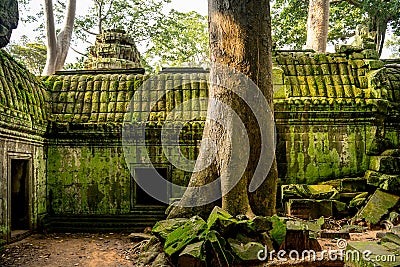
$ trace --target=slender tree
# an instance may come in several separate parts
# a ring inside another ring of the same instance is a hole
[[[63,27],[57,35],[56,30],[53,6],[53,0],[45,0],[44,8],[46,21],[47,43],[47,56],[46,65],[43,71],[43,75],[52,75],[57,71],[62,69],[64,65],[67,56],[71,41],[74,25],[75,16],[76,12],[76,0],[68,0],[64,21]]]
[[[223,209],[234,215],[242,214],[252,217],[256,215],[271,215],[275,212],[277,170],[275,158],[273,154],[272,166],[267,177],[259,188],[253,193],[249,193],[249,185],[259,162],[262,145],[260,128],[254,114],[249,107],[237,94],[244,95],[249,94],[248,87],[226,70],[232,69],[245,75],[257,85],[262,95],[251,95],[255,99],[266,98],[272,111],[272,64],[271,55],[272,45],[269,0],[252,0],[248,1],[228,0],[209,0],[209,22],[211,77],[210,99],[215,100],[209,102],[208,117],[218,118],[220,122],[224,122],[224,126],[214,120],[207,119],[203,135],[203,140],[216,140],[216,150],[207,144],[201,146],[196,166],[209,166],[204,169],[193,174],[189,183],[189,187],[182,199],[180,205],[176,206],[170,211],[169,218],[178,217],[188,217],[195,214],[206,217],[214,205],[221,204]],[[209,191],[222,191],[222,202],[192,208],[181,207],[187,203],[196,204],[214,192],[198,193],[198,187],[212,182],[221,175],[221,184]],[[238,183],[234,179],[238,171],[235,165],[229,167],[229,163],[235,156],[239,164],[246,153],[249,157],[246,167]],[[217,102],[223,103],[233,109],[240,118],[246,129],[244,133],[237,128],[233,116],[220,107]],[[248,138],[249,154],[245,149],[245,134]],[[231,88],[238,88],[238,94],[232,93]],[[214,161],[210,163],[211,155],[215,155]],[[232,183],[236,185],[230,190]],[[239,150],[232,148],[239,146]]]
[[[322,53],[326,51],[327,42],[328,38],[329,14],[329,0],[310,0],[308,9],[307,32],[307,37],[306,48],[312,49],[318,52]]]

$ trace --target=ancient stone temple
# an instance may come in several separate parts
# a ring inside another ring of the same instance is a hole
[[[46,184],[46,161],[45,136],[50,116],[48,101],[49,97],[47,89],[44,84],[26,70],[23,66],[19,64],[10,56],[0,49],[0,172],[0,244],[3,239],[10,240],[18,234],[25,234],[34,229],[38,229],[38,216],[46,214],[47,199]],[[18,21],[17,1],[7,1],[0,2],[0,47],[4,47],[9,41],[12,29],[16,28]]]
[[[2,85],[0,94],[1,124],[0,147],[3,151],[1,166],[2,176],[0,186],[0,238],[10,239],[14,227],[32,230],[39,228],[56,231],[69,231],[133,230],[141,229],[164,216],[165,205],[150,196],[135,182],[153,178],[155,170],[168,181],[178,185],[187,185],[192,172],[174,166],[167,154],[177,156],[181,154],[192,160],[197,159],[207,104],[196,99],[208,96],[208,71],[200,69],[175,69],[148,76],[140,66],[140,59],[133,42],[125,32],[108,30],[99,36],[88,60],[85,64],[86,70],[60,72],[40,82],[25,70],[3,51],[0,60],[0,77]],[[396,62],[378,60],[377,53],[369,49],[345,46],[338,48],[336,53],[319,54],[307,51],[276,51],[274,58],[275,116],[278,135],[277,154],[280,184],[315,184],[345,178],[344,182],[355,181],[360,184],[372,183],[386,190],[396,180],[382,181],[384,175],[400,175],[400,169],[387,173],[390,160],[400,143],[400,66]],[[134,141],[123,147],[121,134],[128,107],[144,118],[146,142]],[[185,122],[176,142],[163,147],[161,140],[161,130],[171,113],[175,114],[178,109],[192,118]],[[159,193],[172,201],[183,193],[165,186]],[[25,195],[22,207],[13,207],[13,199]],[[191,109],[185,110],[179,105],[192,99]],[[147,154],[151,164],[142,161]],[[132,156],[125,158],[126,150]],[[16,210],[26,211],[20,214]]]
[[[105,30],[104,32],[96,37],[95,45],[90,48],[88,59],[85,63],[85,69],[95,70],[108,69],[126,69],[139,68],[141,67],[139,51],[137,49],[133,39],[123,30]]]

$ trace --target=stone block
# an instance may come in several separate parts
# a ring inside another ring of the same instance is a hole
[[[340,70],[337,63],[332,63],[330,64],[331,74],[334,75],[338,75],[340,74]]]
[[[307,220],[310,219],[316,219],[322,216],[327,217],[333,217],[333,201],[327,200],[300,199],[290,199],[286,204],[286,211],[288,216],[292,216]]]
[[[379,55],[375,49],[366,49],[361,52],[367,60],[368,59],[379,59]]]
[[[389,193],[384,192],[378,189],[371,197],[368,201],[366,205],[360,210],[356,216],[357,219],[363,219],[367,222],[374,224],[378,224],[385,215],[388,214],[391,209],[395,207],[399,203],[400,197]]]
[[[340,75],[349,75],[349,67],[347,61],[345,62],[347,63],[341,63],[337,66],[339,67]]]
[[[315,185],[295,184],[290,185],[282,185],[281,189],[281,193],[282,199],[298,199],[302,198],[315,199],[328,199],[337,197],[338,192],[333,186],[329,185]]]
[[[321,64],[321,68],[323,76],[324,75],[330,75],[331,73],[330,69],[329,64]]]
[[[367,180],[364,178],[345,178],[340,180],[340,189],[339,191],[344,193],[359,192],[365,192],[367,188]]]
[[[383,61],[379,60],[365,60],[366,65],[367,64],[369,69],[372,70],[383,68],[385,64]]]
[[[366,178],[369,185],[375,186],[380,188],[386,191],[394,193],[399,193],[400,191],[400,175],[393,175],[385,174],[378,172],[370,170],[368,170],[365,175]]]
[[[350,256],[345,257],[344,262],[345,260],[345,266],[354,266],[377,267],[392,267],[399,266],[398,263],[399,256],[398,256],[392,251],[391,251],[386,247],[376,242],[349,242],[347,246],[347,251],[352,251],[352,253],[347,254]],[[371,253],[367,260],[364,256],[367,251]],[[389,256],[393,260],[388,260],[382,261],[382,256],[384,256],[387,260]]]
[[[363,56],[365,55],[359,52],[353,52],[350,56],[349,58],[352,59],[364,59],[365,56]]]
[[[400,157],[386,156],[372,156],[370,159],[370,169],[379,172],[387,174],[400,174]]]

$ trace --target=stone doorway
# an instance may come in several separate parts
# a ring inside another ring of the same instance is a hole
[[[158,167],[156,168],[135,168],[135,181],[145,182],[150,181],[158,174],[162,176],[165,179],[169,181],[169,169],[166,167]],[[134,181],[134,206],[165,206],[166,204],[157,200],[148,194]],[[157,186],[156,190],[158,190],[160,195],[162,195],[164,199],[169,199],[170,195],[170,189],[165,181],[165,184]]]
[[[29,168],[30,160],[24,159],[11,159],[10,164],[10,196],[9,200],[10,216],[11,239],[12,239],[24,234],[30,230],[30,214],[29,210],[30,204],[30,194],[29,196],[30,188],[29,184],[30,172]]]

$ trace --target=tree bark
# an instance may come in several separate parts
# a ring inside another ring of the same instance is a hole
[[[327,41],[328,37],[329,15],[329,0],[310,0],[308,9],[307,32],[307,37],[306,48],[316,50],[314,51],[322,53],[326,52]]]
[[[269,1],[263,0],[240,1],[236,0],[209,0],[209,24],[211,67],[211,80],[209,98],[208,114],[203,135],[203,140],[214,140],[216,147],[215,152],[208,142],[202,143],[196,167],[209,166],[209,167],[192,175],[189,186],[180,203],[171,210],[168,217],[189,217],[193,215],[207,216],[214,205],[222,204],[222,208],[234,216],[242,213],[253,218],[255,213],[259,215],[271,215],[275,212],[277,172],[274,152],[271,160],[272,166],[267,177],[258,189],[254,193],[249,193],[248,187],[256,171],[262,149],[261,134],[259,123],[249,104],[237,94],[256,99],[266,98],[272,112],[273,110],[272,69],[272,52],[271,27]],[[215,193],[216,190],[222,193],[222,202],[217,201],[207,205],[192,207],[181,207],[188,203],[195,204]],[[259,89],[261,95],[255,96],[248,88],[249,84],[235,77],[237,73],[241,73],[250,78]],[[221,177],[221,183],[205,194],[198,193],[197,187],[213,182],[217,177]],[[217,104],[217,102],[225,104],[235,111],[237,118]],[[240,163],[245,162],[244,170],[237,183],[236,176],[240,175]],[[243,132],[238,125],[238,117],[245,127]],[[233,93],[230,88],[238,88],[238,93]],[[226,69],[233,69],[236,74],[231,73]],[[244,141],[248,139],[248,146]]]
[[[44,8],[46,20],[47,44],[47,56],[46,65],[43,72],[43,75],[52,75],[57,71],[62,69],[64,65],[69,49],[73,31],[75,17],[76,11],[76,0],[70,0],[68,1],[65,19],[63,27],[57,36],[56,33],[54,16],[53,5],[52,0],[45,0]]]
[[[375,38],[376,50],[377,51],[379,56],[381,56],[383,51],[386,34],[387,28],[388,23],[389,19],[386,19],[383,15],[381,16],[375,16],[370,19],[370,24],[369,29],[370,27],[370,32],[372,32],[375,34]]]

